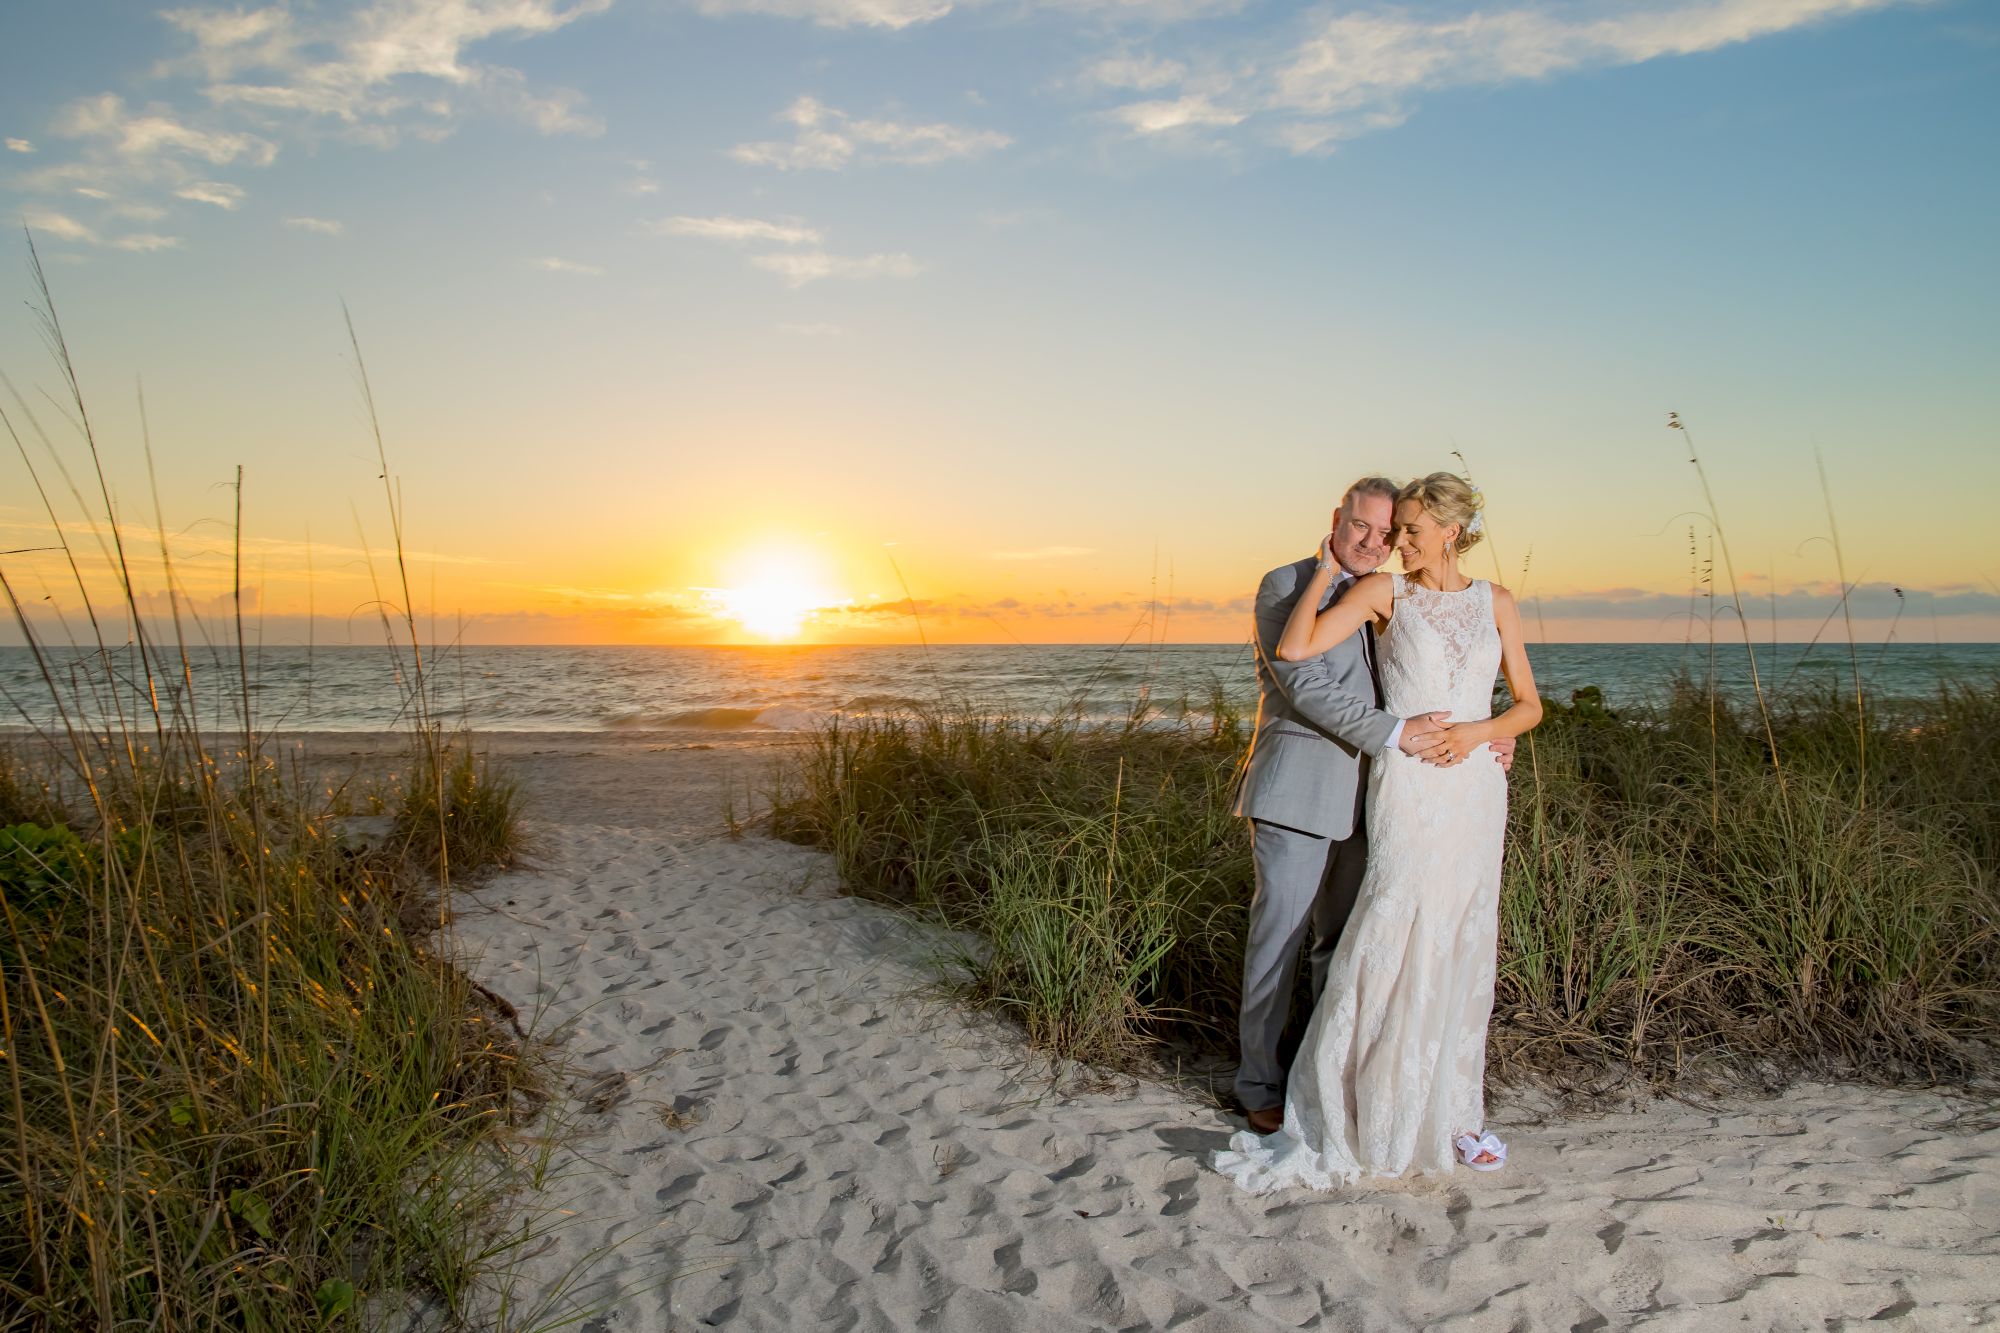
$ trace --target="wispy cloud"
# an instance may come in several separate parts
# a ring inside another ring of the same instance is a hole
[[[1125,124],[1136,133],[1148,135],[1192,127],[1227,127],[1239,124],[1247,118],[1247,112],[1218,105],[1202,94],[1190,94],[1178,98],[1127,103],[1111,111],[1113,119]]]
[[[306,216],[284,218],[284,225],[292,228],[329,236],[339,236],[344,230],[344,224],[339,221]]]
[[[78,143],[78,157],[29,171],[16,182],[30,191],[73,190],[83,186],[113,192],[135,186],[167,185],[175,188],[195,182],[205,170],[228,165],[263,167],[275,160],[278,145],[256,133],[203,127],[188,122],[165,105],[152,105],[142,110],[131,108],[116,94],[106,93],[73,101],[58,111],[49,126],[53,136]]]
[[[953,9],[952,0],[694,0],[698,11],[713,18],[744,14],[769,15],[807,20],[828,27],[848,27],[865,26],[899,29],[941,18]]]
[[[100,246],[135,252],[149,252],[175,248],[181,244],[180,238],[152,233],[129,233],[121,235],[110,235],[65,213],[45,208],[30,208],[22,216],[23,225],[42,237],[72,244]],[[145,210],[137,210],[144,217]]]
[[[23,222],[29,231],[63,241],[94,244],[99,241],[94,229],[63,213],[47,209],[30,209],[23,215]]]
[[[535,266],[547,271],[584,276],[603,276],[605,271],[602,267],[561,258],[549,257],[535,260]]]
[[[931,165],[955,159],[975,158],[1010,145],[1012,137],[999,131],[974,129],[945,123],[917,124],[875,119],[856,119],[811,97],[799,97],[779,118],[795,127],[792,139],[744,143],[730,151],[739,162],[788,170],[809,169],[834,170],[853,165],[895,164]]]
[[[185,6],[160,12],[181,46],[151,70],[155,89],[192,79],[200,97],[132,105],[116,90],[79,98],[58,109],[48,125],[49,136],[72,147],[12,181],[31,195],[97,190],[107,198],[147,193],[233,210],[245,197],[241,184],[214,179],[221,171],[268,167],[286,143],[333,135],[386,148],[406,135],[433,140],[449,134],[469,114],[514,118],[542,134],[597,134],[604,128],[575,89],[535,86],[517,69],[473,60],[470,50],[482,42],[547,34],[609,7],[611,0],[366,0],[353,4],[315,6],[278,3]],[[8,139],[8,149],[31,154],[36,146],[24,139]]]
[[[859,280],[878,278],[910,278],[921,272],[921,265],[908,254],[882,253],[860,256],[842,256],[819,251],[782,252],[753,256],[751,262],[758,267],[779,275],[793,288],[828,278]]]
[[[747,256],[750,265],[779,276],[794,289],[823,279],[909,278],[921,272],[921,263],[903,252],[843,255],[824,250],[821,231],[800,221],[781,222],[725,216],[706,217],[676,216],[647,225],[654,233],[761,248],[760,252]]]
[[[796,223],[783,223],[725,216],[709,217],[675,216],[648,225],[649,229],[659,234],[680,236],[734,243],[764,243],[780,245],[818,245],[822,238],[816,229]]]
[[[189,184],[175,191],[176,196],[183,199],[211,204],[225,210],[235,210],[246,194],[242,187],[227,183],[210,181],[202,181]]]
[[[162,16],[192,39],[192,49],[174,65],[198,71],[208,81],[203,93],[213,104],[299,113],[374,132],[361,137],[378,141],[391,138],[404,117],[435,125],[474,109],[514,116],[546,134],[599,133],[603,124],[584,110],[582,94],[566,88],[531,89],[520,70],[470,60],[467,48],[495,38],[542,35],[609,8],[611,0],[456,0],[430,4],[417,0],[374,0],[356,7],[302,12],[282,4],[247,10],[194,7],[165,11]]]
[[[1141,137],[1253,122],[1271,140],[1296,153],[1324,153],[1343,141],[1402,124],[1428,93],[1457,87],[1495,86],[1710,51],[1815,24],[1917,0],[1643,0],[1612,6],[1584,6],[1560,0],[1455,12],[1405,6],[1312,11],[1290,38],[1232,63],[1191,58],[1188,66],[1157,56],[1112,55],[1086,70],[1086,78],[1101,86],[1153,93],[1177,88],[1178,97],[1148,97],[1112,108],[1112,118]]]
[[[693,0],[695,9],[708,16],[766,15],[799,19],[832,28],[865,26],[898,29],[935,21],[959,9],[990,7],[995,0]],[[1245,7],[1247,0],[1027,0],[1025,7],[1090,17],[1094,21],[1122,20],[1134,23],[1170,23],[1200,16],[1238,11]]]

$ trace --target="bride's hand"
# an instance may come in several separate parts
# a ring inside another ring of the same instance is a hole
[[[1459,723],[1452,731],[1442,756],[1430,761],[1440,767],[1453,767],[1464,762],[1478,747],[1491,739],[1491,727],[1489,722],[1476,722]]]
[[[1331,574],[1339,565],[1333,554],[1333,535],[1329,533],[1322,537],[1319,548],[1317,571],[1322,574]]]

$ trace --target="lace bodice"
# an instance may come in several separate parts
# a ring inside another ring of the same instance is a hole
[[[1401,574],[1392,574],[1395,602],[1393,614],[1381,637],[1380,669],[1387,711],[1405,717],[1432,711],[1447,711],[1458,721],[1490,718],[1493,689],[1502,654],[1493,612],[1492,584],[1478,579],[1457,593],[1432,590]]]

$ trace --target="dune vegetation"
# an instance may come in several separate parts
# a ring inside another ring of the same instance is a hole
[[[521,842],[515,789],[437,722],[410,604],[393,492],[399,586],[382,601],[406,617],[390,630],[383,671],[403,688],[409,748],[393,772],[340,776],[286,761],[255,715],[238,555],[234,625],[201,625],[186,616],[167,547],[145,556],[117,512],[100,449],[44,282],[43,321],[72,402],[61,411],[75,438],[52,438],[19,394],[0,420],[36,483],[78,606],[53,635],[19,580],[23,552],[0,556],[0,586],[47,689],[33,713],[11,698],[0,748],[0,1329],[294,1329],[361,1324],[365,1312],[418,1300],[449,1315],[526,1235],[511,1211],[522,1155],[495,1151],[503,1129],[544,1101],[546,1081],[519,1015],[454,965],[450,887],[513,858]],[[230,663],[238,730],[222,736],[196,727],[217,701],[195,698],[196,659]],[[50,502],[51,478],[95,477],[89,502],[71,485],[76,510]],[[108,570],[121,593],[108,602],[91,569]],[[173,608],[167,629],[143,613],[158,600]]]

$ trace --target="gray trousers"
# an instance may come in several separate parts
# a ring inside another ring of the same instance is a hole
[[[1368,849],[1365,824],[1358,818],[1352,835],[1343,841],[1317,836],[1275,824],[1253,820],[1255,892],[1249,911],[1240,1012],[1240,1060],[1234,1090],[1247,1111],[1283,1105],[1286,1073],[1279,1060],[1278,1047],[1291,1004],[1298,957],[1308,924],[1312,928],[1311,977],[1315,1002],[1323,989],[1328,968],[1362,882]]]

